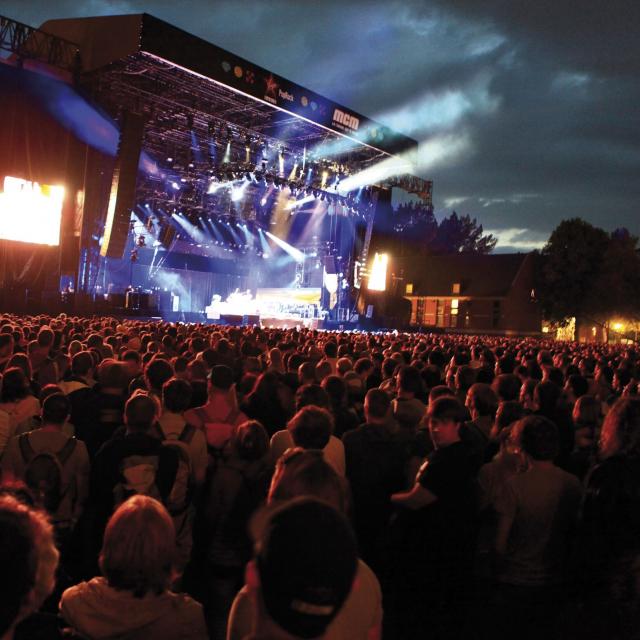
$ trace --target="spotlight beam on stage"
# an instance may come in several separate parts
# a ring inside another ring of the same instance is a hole
[[[268,231],[264,233],[277,245],[297,262],[300,263],[304,262],[305,258],[304,253],[294,247],[285,241],[279,238]]]

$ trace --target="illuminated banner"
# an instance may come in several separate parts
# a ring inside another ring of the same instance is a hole
[[[60,230],[64,191],[64,187],[46,185],[13,177],[5,177],[3,181],[3,192],[0,192],[0,239],[55,246],[59,245],[60,239]]]
[[[214,45],[147,14],[143,14],[140,38],[140,49],[186,69],[192,71],[337,132],[391,154],[399,153],[417,147],[416,141],[338,104],[247,61]]]

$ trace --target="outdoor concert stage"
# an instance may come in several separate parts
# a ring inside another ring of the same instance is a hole
[[[0,65],[1,80],[15,86],[15,104],[28,103],[32,121],[23,125],[44,138],[56,126],[74,138],[66,177],[60,175],[55,150],[34,176],[25,159],[0,157],[0,174],[46,184],[65,183],[57,287],[78,304],[116,313],[166,317],[249,317],[265,324],[352,322],[368,264],[368,253],[377,212],[389,207],[394,186],[415,194],[430,206],[432,183],[407,175],[370,181],[363,172],[417,147],[416,142],[370,119],[147,14],[121,16],[52,20],[36,31],[15,22],[15,35],[3,45],[13,54]],[[47,126],[32,126],[40,118]]]

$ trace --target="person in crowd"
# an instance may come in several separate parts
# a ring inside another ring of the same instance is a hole
[[[328,410],[315,405],[307,405],[298,410],[288,423],[286,429],[278,432],[272,437],[270,446],[271,454],[271,459],[274,464],[287,449],[296,446],[306,449],[318,449],[323,450],[326,459],[341,477],[345,477],[345,452],[343,442],[333,435],[333,418]]]
[[[61,543],[66,542],[81,517],[89,491],[89,457],[84,443],[66,435],[62,430],[70,411],[70,404],[66,396],[61,393],[54,393],[45,399],[42,406],[42,422],[39,428],[12,438],[2,458],[3,477],[8,476],[24,481],[31,490],[40,506],[48,511]]]
[[[357,413],[348,405],[348,399],[347,386],[341,377],[332,375],[324,379],[321,386],[328,393],[330,404],[330,410],[334,419],[334,435],[338,438],[342,438],[344,434],[357,427],[359,423]]]
[[[405,488],[406,484],[405,474],[407,462],[404,445],[397,436],[397,430],[391,414],[391,402],[388,395],[380,389],[372,389],[366,394],[364,406],[366,423],[354,430],[343,434],[347,475],[352,492],[355,527],[358,537],[362,557],[373,567],[377,567],[380,563],[381,540],[391,517],[391,496]]]
[[[400,638],[415,637],[430,630],[434,637],[458,637],[462,632],[461,626],[471,595],[472,574],[475,539],[476,490],[475,479],[477,468],[474,453],[460,437],[460,430],[465,417],[462,405],[456,398],[444,396],[434,401],[428,411],[429,428],[435,449],[421,468],[412,489],[392,495],[392,502],[404,511],[395,523],[392,565],[392,604],[391,619],[394,633]]]
[[[215,365],[209,374],[208,395],[208,402],[202,406],[190,409],[184,414],[185,420],[203,431],[206,439],[209,452],[214,458],[219,457],[222,451],[230,439],[233,429],[247,420],[247,416],[238,408],[232,369],[225,365]]]
[[[225,638],[227,616],[234,596],[243,584],[244,568],[251,557],[251,542],[248,536],[248,524],[251,516],[266,498],[272,469],[268,456],[269,450],[269,440],[265,428],[257,421],[247,421],[235,429],[229,444],[228,454],[211,476],[205,489],[203,504],[203,514],[206,530],[205,534],[207,575],[206,583],[207,587],[206,610],[211,638]]]
[[[275,370],[268,370],[258,377],[252,391],[247,397],[242,407],[244,412],[252,419],[257,420],[262,423],[270,435],[284,428],[290,413],[287,405],[290,405],[290,395]]]
[[[36,418],[40,412],[40,406],[37,398],[33,395],[29,386],[29,382],[22,369],[18,367],[10,367],[3,373],[0,395],[0,457],[4,451],[11,437],[28,431],[37,424]]]
[[[568,580],[569,542],[576,527],[582,492],[579,481],[572,475],[555,466],[554,461],[558,455],[560,440],[557,426],[544,416],[532,415],[522,419],[515,425],[514,440],[526,471],[510,476],[494,505],[498,514],[496,546],[499,562],[497,578],[499,585],[496,595],[497,606],[507,612],[499,617],[504,625],[503,633],[519,633],[522,637],[533,638],[556,633],[558,607],[565,593],[563,589]],[[521,620],[527,620],[527,629],[522,629]]]
[[[19,491],[13,491],[4,486],[0,490],[0,595],[0,637],[4,640],[28,640],[32,638],[57,638],[56,627],[35,615],[55,587],[59,555],[55,543],[53,529],[45,513],[28,504]]]
[[[288,563],[294,565],[290,571],[279,570],[282,582],[274,583],[277,556],[271,555],[272,565],[265,566],[259,554],[248,567],[246,584],[236,597],[229,619],[228,639],[261,638],[307,638],[369,640],[379,640],[382,614],[380,586],[372,570],[357,557],[354,537],[346,520],[341,513],[344,497],[344,490],[335,472],[315,452],[294,450],[288,463],[270,492],[271,510],[258,516],[253,527],[254,535],[262,552],[274,554],[276,548],[289,556]],[[304,609],[284,604],[292,601],[293,594],[282,597],[294,584],[298,585],[297,599],[308,604]],[[302,518],[309,518],[306,528]],[[318,596],[324,592],[325,596],[321,601]]]
[[[63,593],[60,603],[60,615],[69,626],[84,637],[95,639],[125,637],[132,640],[152,638],[162,640],[206,640],[208,637],[201,605],[186,595],[173,593],[170,589],[174,574],[175,532],[172,519],[161,503],[148,496],[138,495],[130,498],[120,505],[107,524],[99,562],[102,576],[69,588]]]
[[[400,368],[397,374],[396,381],[396,397],[393,402],[392,409],[394,418],[402,428],[412,429],[416,429],[426,413],[426,407],[423,402],[419,398],[423,392],[422,378],[420,376],[420,372],[414,367],[406,365]]]
[[[604,636],[617,639],[634,637],[639,626],[640,596],[640,492],[640,398],[634,397],[617,399],[604,420],[599,446],[600,461],[587,476],[584,500],[582,507],[579,543],[581,574],[580,583],[584,589],[586,618],[582,636],[590,639]]]

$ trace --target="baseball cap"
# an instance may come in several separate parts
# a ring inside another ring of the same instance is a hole
[[[357,546],[351,527],[344,516],[325,502],[313,498],[301,497],[261,511],[252,523],[252,532],[256,545],[256,564],[260,578],[262,598],[270,618],[287,632],[302,638],[315,638],[321,635],[339,612],[350,593],[357,567]]]

